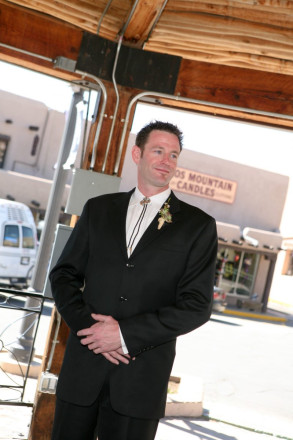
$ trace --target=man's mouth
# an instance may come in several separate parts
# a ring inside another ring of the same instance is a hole
[[[157,172],[161,173],[162,174],[166,175],[170,173],[170,170],[169,169],[161,168],[155,168]]]

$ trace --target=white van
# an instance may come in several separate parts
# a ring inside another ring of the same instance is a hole
[[[37,232],[33,216],[29,207],[22,203],[4,199],[0,199],[0,284],[5,286],[24,287],[28,287],[35,263],[37,251]]]

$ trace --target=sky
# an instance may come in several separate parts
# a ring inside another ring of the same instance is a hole
[[[143,103],[138,103],[132,128],[132,133],[137,133],[141,127],[150,121],[156,119],[175,123],[184,133],[183,144],[184,148],[273,172],[289,176],[290,182],[287,200],[287,218],[283,223],[288,234],[293,235],[292,216],[288,216],[293,209],[293,131],[215,117],[197,114],[185,111],[177,111],[162,107]],[[11,93],[37,100],[46,104],[49,108],[64,112],[69,109],[72,95],[72,87],[65,81],[57,79],[6,63],[0,61],[0,88]]]
[[[182,130],[184,135],[183,142],[185,148],[221,158],[293,177],[293,132],[288,130],[283,130],[270,127],[252,124],[211,116],[196,114],[186,111],[177,111],[151,106],[148,104],[139,104],[139,114],[135,118],[133,129],[135,133],[146,123],[154,118],[175,123]],[[286,159],[286,157],[291,158],[291,161]],[[156,114],[154,117],[154,108]]]
[[[11,93],[39,101],[45,103],[50,108],[60,111],[62,113],[69,109],[72,95],[72,89],[68,82],[61,80],[20,67],[0,61],[0,89],[4,90]]]

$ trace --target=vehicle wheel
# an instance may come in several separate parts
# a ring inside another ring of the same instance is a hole
[[[32,266],[29,270],[27,274],[26,281],[26,287],[29,287],[31,285],[31,281],[34,268],[34,266]]]

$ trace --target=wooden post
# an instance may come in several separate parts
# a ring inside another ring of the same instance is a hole
[[[31,440],[50,440],[53,422],[55,406],[55,394],[43,393],[38,391],[39,385],[35,397],[32,419],[28,439]],[[69,333],[69,329],[62,319],[57,338],[58,342],[55,346],[54,356],[50,372],[57,375],[59,374],[63,359],[65,346]],[[42,372],[46,371],[50,354],[54,343],[54,339],[57,323],[57,312],[54,306],[52,313],[49,330],[41,369]],[[41,376],[40,375],[39,381],[40,383]]]

